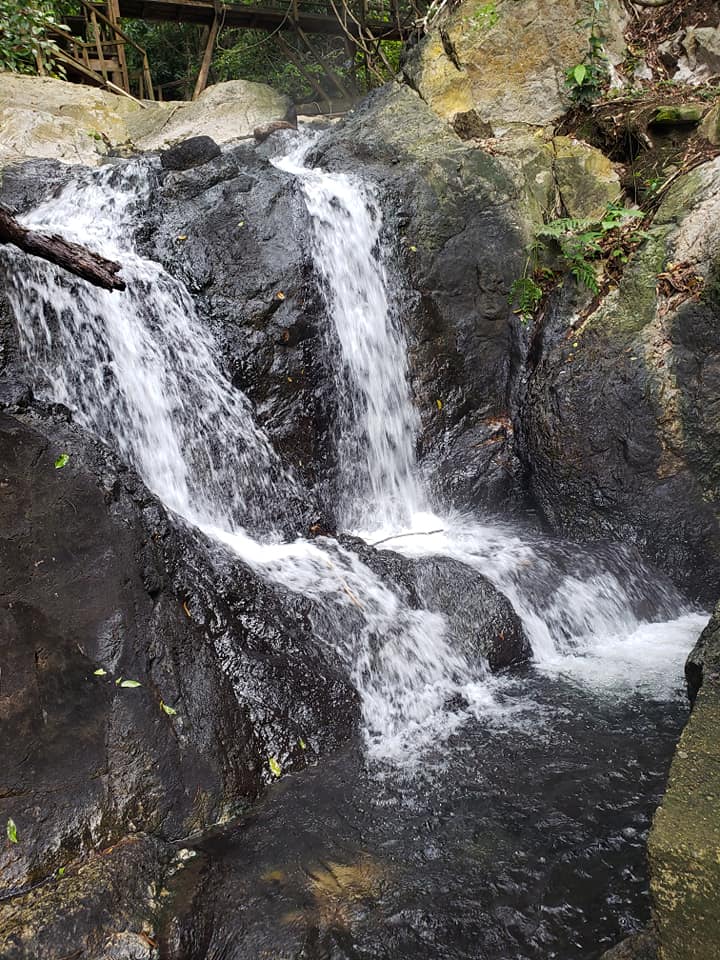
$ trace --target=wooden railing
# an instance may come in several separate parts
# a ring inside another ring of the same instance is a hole
[[[48,28],[48,35],[59,47],[59,59],[67,71],[79,74],[80,78],[128,95],[134,94],[140,99],[155,100],[155,95],[146,51],[123,31],[112,15],[112,6],[108,5],[109,17],[91,0],[78,0],[85,19],[85,37],[79,37],[67,30],[55,25]],[[130,75],[128,71],[126,47],[131,47],[137,52],[142,65],[140,70]],[[39,63],[40,73],[43,67]]]

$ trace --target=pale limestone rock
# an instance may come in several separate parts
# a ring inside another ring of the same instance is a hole
[[[452,123],[457,114],[475,110],[480,120],[491,124],[497,136],[511,124],[544,125],[561,115],[570,105],[565,80],[566,71],[583,60],[587,50],[589,29],[581,23],[589,16],[591,4],[586,0],[503,0],[479,5],[475,0],[465,0],[443,19],[411,53],[405,68],[406,77],[436,113]],[[611,62],[620,62],[624,49],[625,14],[619,0],[607,0],[602,33],[606,36],[606,51]]]
[[[112,150],[126,152],[161,149],[192,136],[207,134],[220,144],[251,136],[255,127],[284,118],[290,108],[289,99],[264,85],[243,81],[233,81],[208,88],[195,103],[140,103],[102,90],[53,79],[2,73],[0,77],[0,166],[33,158],[53,158],[68,163],[96,165]]]

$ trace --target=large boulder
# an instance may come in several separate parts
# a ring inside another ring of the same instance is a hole
[[[481,4],[468,0],[463,0],[442,16],[407,58],[404,68],[405,77],[436,113],[462,130],[474,116],[476,125],[487,124],[494,133],[500,133],[511,124],[544,125],[555,120],[566,111],[570,103],[565,72],[584,60],[589,46],[589,20],[592,14],[592,4],[583,0],[504,0]],[[622,59],[626,15],[619,0],[609,0],[603,5],[602,28],[606,52],[615,63]]]
[[[208,87],[195,102],[137,102],[104,90],[54,79],[2,73],[0,77],[0,167],[32,158],[58,159],[66,163],[96,165],[111,153],[162,149],[194,136],[205,135],[222,144],[252,136],[256,127],[285,118],[292,109],[289,99],[266,85],[239,80]]]
[[[0,414],[1,550],[0,655],[4,664],[0,717],[11,734],[5,746],[1,788],[0,821],[14,823],[18,838],[0,851],[0,893],[14,896],[0,911],[0,953],[18,958],[62,955],[85,945],[89,952],[102,932],[125,930],[131,913],[139,924],[148,912],[135,895],[140,877],[162,874],[169,843],[228,819],[252,802],[273,777],[268,758],[280,756],[284,771],[306,765],[308,758],[348,740],[358,715],[356,694],[333,661],[313,644],[308,607],[300,598],[269,586],[238,561],[209,553],[200,537],[175,525],[130,470],[123,469],[106,449],[55,414],[32,407],[14,415]],[[86,896],[96,869],[79,866],[86,857],[102,871],[102,850],[145,834],[153,841],[135,848],[139,862],[127,877],[127,896],[116,898],[111,885],[95,892],[93,911],[71,899]],[[55,900],[54,883],[77,872],[86,880],[63,884]],[[43,895],[29,892],[37,883],[51,884]],[[55,937],[54,952],[34,952]]]
[[[456,559],[441,555],[413,558],[385,548],[379,550],[356,538],[343,537],[341,542],[360,556],[364,564],[386,581],[391,583],[410,607],[442,614],[447,619],[447,637],[452,648],[472,663],[485,662],[493,672],[530,659],[532,651],[521,622],[508,599],[481,573]]]
[[[546,519],[561,533],[582,538],[628,540],[698,597],[712,601],[720,591],[720,473],[720,434],[718,412],[720,385],[720,195],[716,189],[720,163],[716,158],[683,177],[670,189],[654,220],[651,237],[627,266],[621,283],[583,318],[577,319],[584,304],[573,302],[567,290],[562,294],[541,331],[536,331],[536,360],[521,415],[524,458],[528,467],[530,490]]]

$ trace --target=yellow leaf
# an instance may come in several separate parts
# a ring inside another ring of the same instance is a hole
[[[277,299],[282,300],[286,299],[286,295],[282,291],[278,291],[276,295]]]
[[[276,778],[280,777],[282,773],[282,769],[278,761],[275,757],[270,757],[268,763],[269,761],[269,767],[272,773]]]
[[[179,235],[176,240],[183,241],[187,240],[187,235]]]
[[[443,409],[443,405],[441,400],[437,398],[436,403],[438,410],[442,410]]]

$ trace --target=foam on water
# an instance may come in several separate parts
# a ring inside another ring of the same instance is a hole
[[[152,164],[137,162],[77,176],[60,194],[25,218],[30,226],[60,233],[122,262],[127,291],[109,294],[10,249],[2,251],[22,345],[39,396],[68,405],[76,420],[117,449],[169,509],[244,560],[269,581],[318,602],[317,637],[335,649],[360,692],[367,745],[371,755],[407,764],[416,761],[423,746],[448,735],[469,716],[510,717],[519,705],[505,702],[502,683],[449,645],[442,615],[412,608],[353,553],[331,540],[286,542],[268,516],[299,492],[254,417],[248,399],[231,385],[217,361],[218,350],[184,286],[135,250],[132,236],[155,184]],[[430,512],[416,469],[414,447],[417,421],[407,380],[406,348],[384,262],[382,211],[374,190],[357,179],[306,167],[307,141],[298,148],[275,165],[297,179],[313,223],[312,252],[328,315],[328,348],[335,361],[341,403],[338,427],[342,500],[339,512],[371,542],[395,536],[384,547],[415,556],[435,553],[453,557],[482,572],[506,594],[522,618],[540,668],[574,677],[600,691],[641,688],[657,697],[671,696],[681,677],[681,661],[702,625],[702,616],[686,607],[674,590],[621,549],[593,554],[494,524]]]

